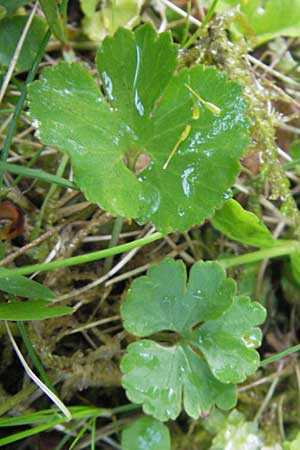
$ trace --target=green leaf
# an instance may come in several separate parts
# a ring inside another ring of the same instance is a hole
[[[235,281],[226,278],[224,271],[217,263],[199,262],[192,266],[187,287],[185,267],[181,261],[166,260],[150,268],[146,276],[140,277],[133,282],[121,307],[121,314],[126,330],[135,335],[145,337],[161,331],[168,331],[166,339],[171,341],[174,336],[170,331],[178,333],[174,344],[168,347],[152,340],[143,340],[130,344],[121,364],[123,374],[122,383],[130,400],[143,406],[144,411],[160,420],[174,419],[180,414],[182,399],[185,411],[194,419],[207,412],[214,404],[223,409],[231,409],[236,403],[235,383],[243,381],[245,377],[256,370],[259,364],[259,358],[255,348],[260,345],[261,331],[255,326],[263,322],[265,315],[264,308],[247,297],[235,297]],[[161,334],[161,343],[165,340]]]
[[[220,409],[229,409],[236,405],[236,391],[234,385],[221,383],[213,376],[206,362],[197,356],[188,346],[178,345],[170,347],[164,347],[151,340],[142,340],[128,346],[127,353],[122,359],[121,368],[123,373],[122,384],[126,391],[127,397],[134,403],[142,404],[144,412],[153,416],[159,420],[164,421],[171,419],[175,420],[181,411],[182,397],[183,399],[183,406],[188,415],[196,419],[201,415],[207,413],[215,403]]]
[[[170,434],[168,428],[159,421],[146,416],[137,420],[125,428],[122,433],[122,441],[121,439],[122,450],[171,450]]]
[[[99,0],[80,0],[80,5],[81,9],[84,14],[84,15],[89,17],[93,16],[99,3],[100,3]]]
[[[290,155],[293,159],[299,159],[300,157],[300,140],[298,139],[296,140],[294,140],[289,147],[289,149],[288,151]]]
[[[146,276],[139,277],[133,282],[127,294],[126,300],[121,307],[121,313],[125,328],[131,333],[137,336],[145,337],[161,330],[172,330],[182,334],[188,333],[198,321],[202,320],[218,319],[232,303],[232,299],[236,289],[234,281],[226,278],[224,270],[216,263],[196,263],[191,270],[188,284],[186,289],[186,270],[183,262],[169,259],[153,266],[148,271]]]
[[[6,9],[2,6],[0,6],[0,20],[1,20],[5,17],[7,13]],[[2,80],[0,75],[0,81],[2,85]]]
[[[241,88],[235,83],[227,81],[224,74],[219,73],[213,68],[195,67],[175,75],[177,48],[172,44],[169,33],[158,34],[148,23],[133,33],[123,29],[118,30],[113,38],[107,37],[97,54],[97,65],[106,95],[104,99],[96,82],[87,70],[78,65],[61,64],[45,70],[40,80],[32,84],[30,89],[31,117],[38,129],[43,142],[66,151],[71,157],[77,184],[89,200],[115,215],[135,218],[140,224],[151,220],[161,231],[186,230],[193,224],[201,222],[223,204],[225,191],[231,186],[239,169],[238,161],[248,141],[248,125],[244,115],[245,106],[241,94]],[[196,107],[199,114],[199,119],[192,119]]]
[[[295,281],[299,286],[300,284],[300,256],[298,253],[294,253],[291,255],[290,256],[291,272]]]
[[[104,33],[113,33],[120,27],[124,26],[131,21],[131,26],[133,25],[132,20],[136,17],[138,21],[138,16],[142,1],[130,0],[107,0],[104,4],[99,0],[80,0],[81,9],[85,16],[82,22],[83,32],[92,40],[98,42],[100,41]]]
[[[247,297],[241,296],[234,298],[233,304],[224,313],[221,318],[214,321],[210,320],[193,332],[192,340],[194,345],[198,347],[204,354],[214,376],[224,383],[238,383],[244,381],[247,376],[255,372],[259,365],[259,356],[255,349],[261,345],[262,333],[256,326],[264,322],[265,318],[265,310],[259,303],[253,302]]]
[[[241,11],[245,16],[249,27],[253,30],[257,37],[256,45],[260,45],[269,40],[273,39],[278,36],[299,37],[300,33],[300,0],[289,0],[288,2],[285,0],[253,0],[249,1],[237,0],[222,0],[219,5],[219,10],[225,6],[235,6],[239,5]]]
[[[272,236],[269,230],[259,218],[253,213],[244,209],[238,202],[233,199],[230,199],[226,201],[221,209],[217,210],[211,221],[214,227],[231,239],[259,248],[272,247],[276,244],[276,240]]]
[[[49,26],[52,32],[61,42],[65,43],[66,39],[64,31],[64,27],[63,22],[61,18],[59,7],[59,0],[39,0],[39,2],[47,20]]]
[[[51,302],[43,300],[38,300],[34,301],[27,301],[15,303],[10,303],[0,304],[0,320],[18,321],[37,320],[42,320],[44,319],[58,317],[69,314],[72,314],[73,309],[69,307],[51,306]]]
[[[292,442],[286,441],[284,443],[284,450],[298,450],[300,447],[300,434],[299,432],[295,440],[291,441]]]
[[[36,298],[42,300],[49,300],[55,298],[55,294],[50,290],[46,287],[39,283],[27,278],[23,276],[16,276],[7,278],[4,277],[0,279],[0,290],[18,296],[32,298]]]
[[[20,7],[30,3],[30,0],[0,0],[0,7],[1,7],[5,8],[6,12],[7,15],[11,15],[13,13]]]
[[[0,66],[9,66],[13,55],[28,17],[26,16],[15,16],[10,18],[5,18],[1,21],[0,32]],[[30,69],[32,65],[45,34],[46,28],[45,21],[36,17],[33,20],[25,40],[16,65],[16,72],[24,72]]]

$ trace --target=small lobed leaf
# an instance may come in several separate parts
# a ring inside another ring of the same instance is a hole
[[[144,337],[161,330],[172,330],[182,334],[189,333],[194,325],[201,321],[218,318],[231,305],[235,291],[235,284],[233,280],[227,279],[224,270],[216,263],[195,263],[191,270],[188,285],[186,286],[187,279],[185,266],[182,261],[167,259],[149,269],[146,276],[140,277],[133,282],[127,294],[126,300],[120,308],[125,329],[136,336]]]
[[[105,98],[88,71],[79,65],[62,63],[44,71],[40,80],[32,84],[29,90],[31,117],[43,142],[67,152],[71,157],[77,184],[89,200],[114,214],[134,218],[141,224],[151,220],[161,231],[186,230],[194,223],[200,223],[224,203],[224,192],[232,185],[239,169],[238,161],[248,142],[248,123],[245,117],[245,107],[240,86],[227,80],[225,76],[213,68],[197,67],[182,70],[179,74],[175,74],[177,49],[171,41],[169,32],[159,34],[148,24],[137,29],[134,33],[120,28],[113,37],[107,37],[97,52],[97,66],[105,93]],[[199,113],[196,120],[193,113],[196,107]]]
[[[272,247],[276,244],[276,240],[273,237],[268,229],[262,221],[253,213],[244,209],[235,199],[230,199],[226,201],[221,209],[217,210],[211,221],[215,228],[230,238],[239,242],[256,247],[262,248],[267,247]]]
[[[222,316],[221,318],[213,321],[208,321],[196,330],[194,331],[192,339],[194,344],[202,351],[215,377],[225,383],[238,383],[244,381],[246,377],[255,371],[259,365],[259,356],[255,349],[260,346],[262,337],[261,330],[256,326],[264,322],[266,314],[265,310],[258,302],[251,302],[250,298],[242,296],[234,297],[234,302]]]
[[[167,346],[152,340],[142,340],[129,345],[127,352],[122,360],[121,369],[123,373],[122,383],[130,400],[143,406],[144,411],[161,420],[175,419],[180,412],[182,403],[185,410],[191,417],[196,418],[205,413],[215,404],[221,409],[230,409],[236,404],[235,383],[241,382],[259,366],[259,356],[255,349],[261,344],[261,331],[257,326],[265,320],[265,309],[245,296],[235,296],[235,282],[226,278],[224,271],[217,263],[207,262],[195,263],[191,270],[187,286],[185,267],[181,261],[165,260],[149,269],[147,275],[134,281],[121,308],[121,315],[126,329],[134,335],[146,337],[160,331],[177,332],[174,345]],[[170,333],[166,336],[168,342],[175,335]],[[161,341],[165,342],[164,335],[158,335]]]
[[[182,400],[185,411],[192,417],[197,418],[208,411],[216,403],[221,409],[230,409],[236,404],[236,386],[219,382],[212,374],[206,362],[195,354],[189,347],[180,345],[165,347],[151,340],[142,340],[129,345],[127,353],[122,360],[121,369],[123,373],[122,384],[126,391],[127,397],[134,403],[142,404],[144,412],[153,416],[159,420],[164,421],[177,418],[182,408]]]
[[[42,300],[50,300],[55,298],[55,294],[51,290],[39,283],[23,276],[15,276],[11,277],[4,277],[0,278],[0,290],[4,291],[4,292],[18,296],[30,298],[34,298]]]
[[[137,420],[125,428],[122,433],[121,446],[122,444],[122,450],[171,450],[171,443],[169,430],[165,425],[151,417],[146,416]]]
[[[0,320],[16,321],[39,320],[58,317],[63,316],[68,314],[72,314],[73,309],[69,307],[51,306],[50,302],[43,300],[38,300],[34,301],[29,301],[10,303],[0,304]]]

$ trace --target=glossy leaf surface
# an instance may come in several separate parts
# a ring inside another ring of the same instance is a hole
[[[63,316],[68,314],[72,314],[73,309],[69,307],[62,307],[58,306],[52,307],[50,302],[42,300],[38,300],[34,301],[29,301],[10,303],[0,303],[0,320],[19,321],[36,320],[40,320],[57,317]]]
[[[121,310],[125,328],[132,334],[142,337],[150,335],[161,330],[171,330],[183,334],[188,334],[196,322],[219,318],[232,303],[232,299],[235,293],[235,284],[233,280],[226,278],[224,270],[216,263],[196,263],[191,270],[188,284],[186,287],[186,269],[183,262],[168,259],[150,268],[145,276],[137,278],[132,284],[127,294],[126,302],[122,305]],[[143,316],[143,320],[138,319]]]
[[[6,277],[0,278],[0,290],[4,291],[4,292],[18,296],[30,298],[34,298],[42,300],[49,300],[55,298],[55,294],[50,290],[46,287],[41,284],[23,276],[13,276],[15,277],[4,278]]]
[[[13,55],[25,25],[28,18],[27,16],[12,16],[14,17],[5,18],[1,21],[0,32],[0,66],[7,66],[11,63],[11,59]],[[35,17],[33,20],[25,40],[16,65],[16,72],[23,72],[30,69],[36,56],[38,50],[45,34],[46,29],[46,25],[44,21]]]
[[[113,38],[107,36],[97,55],[97,66],[107,97],[103,97],[97,84],[87,70],[78,65],[68,65],[64,63],[44,71],[40,81],[33,83],[30,89],[31,116],[43,142],[66,151],[72,159],[77,184],[89,200],[114,214],[134,218],[141,224],[151,220],[161,231],[187,230],[192,224],[200,223],[224,202],[224,192],[231,186],[239,169],[238,161],[248,141],[248,125],[244,115],[245,107],[240,88],[236,83],[230,82],[213,68],[195,67],[175,75],[177,49],[171,42],[169,33],[158,34],[150,25],[145,25],[133,33],[123,29],[118,30]]]
[[[122,450],[171,450],[170,434],[168,428],[159,421],[151,417],[146,416],[137,420],[124,429],[121,442],[122,446]]]
[[[183,400],[183,406],[188,415],[196,419],[202,414],[207,413],[214,404],[223,409],[229,409],[236,405],[236,391],[234,385],[221,383],[213,376],[206,362],[187,346],[178,345],[171,347],[164,347],[151,340],[143,340],[129,345],[127,353],[122,361],[121,368],[123,374],[122,383],[128,398],[134,403],[142,404],[144,412],[152,415],[162,421],[176,418],[181,411]]]
[[[215,377],[224,382],[238,383],[244,381],[247,376],[254,372],[258,368],[259,362],[259,356],[255,349],[260,346],[262,335],[262,331],[256,326],[264,322],[265,318],[265,310],[259,303],[253,302],[247,297],[241,296],[234,298],[233,304],[225,311],[221,318],[213,321],[211,319],[194,331],[192,339],[194,345],[198,347],[204,354]]]
[[[196,418],[201,414],[207,412],[214,404],[223,409],[230,409],[235,405],[236,397],[234,384],[244,380],[245,376],[255,371],[259,363],[259,358],[255,348],[260,345],[261,331],[256,326],[264,321],[266,311],[257,303],[251,302],[248,297],[235,297],[235,281],[226,278],[224,271],[217,263],[197,263],[192,267],[187,287],[185,267],[181,261],[166,260],[150,268],[146,276],[141,277],[134,281],[121,308],[121,314],[126,330],[135,335],[145,337],[161,331],[177,332],[174,345],[166,346],[151,340],[142,340],[129,345],[127,353],[122,360],[121,369],[123,373],[122,383],[130,400],[143,405],[144,411],[161,420],[174,419],[180,414],[182,401],[185,410],[191,417]],[[175,334],[168,334],[170,341]]]
[[[226,201],[221,209],[217,210],[215,214],[211,220],[214,227],[231,239],[259,248],[270,247],[276,245],[276,241],[272,236],[270,232],[263,222],[253,213],[244,209],[238,202],[233,199],[230,199]]]

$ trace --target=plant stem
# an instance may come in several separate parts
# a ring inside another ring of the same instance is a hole
[[[119,239],[119,236],[121,232],[123,223],[123,218],[119,216],[115,220],[112,232],[112,236],[108,248],[112,248],[115,247]],[[104,273],[107,273],[110,269],[112,265],[113,261],[113,254],[106,259],[104,266]]]
[[[58,269],[101,259],[129,251],[129,250],[146,245],[162,238],[164,234],[160,232],[157,232],[152,235],[124,244],[114,247],[86,254],[47,263],[43,263],[11,269],[4,269],[0,270],[0,277],[12,277],[16,275],[28,275],[32,273]],[[248,264],[266,259],[282,256],[289,255],[300,252],[300,242],[296,241],[289,241],[284,240],[280,241],[277,241],[277,245],[271,248],[264,249],[242,255],[220,260],[217,262],[225,269],[244,264]]]
[[[6,171],[12,173],[19,175],[35,178],[42,181],[59,185],[66,188],[70,188],[75,190],[79,190],[77,186],[68,180],[67,180],[56,175],[53,175],[39,169],[33,169],[28,167],[12,164],[7,163],[0,160],[0,174]]]
[[[283,240],[281,241],[279,240],[277,245],[273,247],[260,250],[242,255],[231,257],[226,259],[218,260],[218,263],[225,269],[236,266],[246,264],[257,262],[262,260],[281,256],[290,255],[296,253],[300,253],[300,242],[292,240],[290,241]]]
[[[33,383],[31,383],[16,394],[10,397],[3,402],[0,406],[0,417],[8,411],[11,410],[15,407],[21,402],[26,399],[37,390],[37,386]]]
[[[33,231],[32,231],[30,240],[33,241],[39,236],[42,223],[46,208],[49,202],[49,201],[54,194],[57,188],[57,184],[52,183],[49,190],[45,197],[35,222]],[[65,169],[68,162],[69,158],[67,154],[63,154],[63,156],[58,168],[55,176],[60,177],[63,175]]]
[[[300,344],[298,344],[272,356],[268,358],[261,361],[260,366],[260,367],[264,367],[266,365],[276,361],[297,351],[300,351]]]
[[[41,147],[34,155],[27,165],[28,166],[24,166],[28,168],[29,168],[33,166],[40,156],[41,154],[45,149],[45,147]],[[19,175],[18,175],[12,184],[12,188],[13,187],[17,186],[23,177],[23,175],[21,174]],[[22,166],[17,166],[20,167],[24,167]],[[0,164],[1,166],[1,161]]]
[[[2,161],[6,161],[14,134],[17,126],[17,123],[21,114],[25,100],[27,92],[27,85],[32,82],[36,74],[51,35],[51,31],[49,29],[45,35],[39,49],[32,67],[30,71],[27,76],[25,84],[18,99],[11,122],[10,123],[5,142],[2,150],[1,157]],[[4,183],[2,178],[3,174],[3,170],[0,170],[0,189]]]
[[[187,48],[191,46],[193,44],[197,37],[201,36],[201,34],[213,15],[216,7],[219,0],[213,0],[202,23],[201,24],[198,29],[190,38],[184,45],[183,48]]]
[[[0,91],[0,104],[1,104],[5,94],[7,88],[9,84],[15,68],[25,41],[38,7],[38,2],[36,2],[28,18],[24,28],[18,41],[16,48],[12,57],[6,74],[3,81]]]
[[[0,277],[12,277],[16,275],[28,275],[36,272],[40,272],[49,270],[53,270],[85,263],[105,258],[114,255],[126,252],[134,248],[140,247],[156,241],[162,238],[164,234],[160,232],[156,232],[150,236],[146,237],[124,244],[111,248],[109,248],[95,252],[55,261],[48,263],[43,263],[11,269],[0,269]]]

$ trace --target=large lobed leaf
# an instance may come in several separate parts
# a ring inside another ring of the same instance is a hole
[[[248,125],[244,113],[245,107],[240,88],[236,83],[230,82],[214,68],[195,67],[175,74],[177,51],[168,33],[158,34],[148,23],[133,33],[120,28],[113,37],[107,37],[97,54],[97,66],[105,93],[104,98],[96,81],[85,68],[79,65],[62,63],[52,68],[45,69],[39,81],[33,83],[29,90],[31,117],[44,143],[61,149],[71,156],[77,183],[88,199],[114,214],[134,218],[141,224],[151,220],[161,231],[185,230],[195,223],[200,223],[224,202],[224,193],[234,181],[239,169],[238,161],[248,141]]]
[[[147,275],[134,281],[121,308],[121,313],[125,329],[136,336],[146,337],[160,331],[173,331],[179,334],[176,344],[166,347],[152,340],[143,340],[130,344],[121,364],[123,375],[122,383],[130,400],[143,406],[145,412],[161,420],[174,419],[180,414],[182,400],[185,411],[194,418],[208,411],[214,404],[223,409],[230,409],[236,404],[236,392],[234,384],[242,381],[257,369],[259,362],[259,356],[255,349],[261,344],[261,331],[257,326],[265,320],[265,308],[246,297],[235,296],[235,284],[233,280],[227,279],[223,270],[216,262],[197,263],[192,267],[187,287],[185,267],[181,261],[167,260],[150,268]]]

